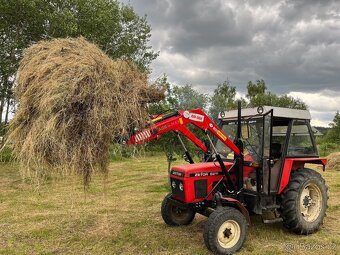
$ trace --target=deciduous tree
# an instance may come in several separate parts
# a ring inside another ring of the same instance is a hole
[[[328,142],[340,144],[340,114],[338,110],[335,115],[332,123],[330,123],[330,130],[327,132],[326,139]]]
[[[1,117],[5,107],[9,107],[12,102],[12,96],[11,91],[15,74],[24,49],[33,43],[43,39],[66,37],[75,37],[82,36],[95,43],[113,58],[120,58],[131,59],[143,70],[148,70],[150,62],[157,57],[157,53],[152,50],[148,43],[151,35],[151,29],[146,20],[146,17],[141,17],[136,14],[131,6],[121,4],[115,0],[5,0],[0,2],[0,117]]]
[[[236,87],[232,86],[228,80],[220,84],[217,85],[219,86],[215,89],[210,101],[210,106],[209,113],[211,117],[212,118],[216,121],[220,112],[229,110],[234,109],[237,107],[236,100],[235,95],[236,97]]]
[[[265,106],[264,105],[290,108],[299,109],[307,109],[307,105],[300,99],[296,98],[286,95],[277,95],[267,90],[267,87],[264,80],[257,80],[256,83],[249,81],[247,87],[247,93],[246,97],[249,101],[249,107]]]

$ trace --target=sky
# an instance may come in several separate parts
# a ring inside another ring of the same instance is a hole
[[[155,51],[159,51],[160,55],[151,65],[153,78],[166,74],[170,82],[179,85],[191,84],[195,89],[205,93],[212,93],[219,83],[228,80],[236,87],[239,95],[245,95],[248,81],[255,81],[259,79],[264,79],[269,90],[277,94],[285,94],[302,99],[308,105],[312,115],[312,124],[318,126],[327,126],[332,121],[336,111],[340,110],[340,0],[287,0],[283,1],[261,0],[123,0],[122,3],[130,3],[139,15],[147,15],[147,20],[152,29],[150,44]]]

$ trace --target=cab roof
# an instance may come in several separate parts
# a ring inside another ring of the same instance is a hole
[[[261,116],[271,110],[273,110],[273,117],[277,117],[293,119],[299,119],[310,120],[311,118],[310,112],[307,110],[302,110],[287,108],[279,107],[267,106],[263,106],[263,113],[259,114],[257,110],[258,108],[259,107],[249,108],[245,108],[241,110],[241,113],[242,117],[250,117]],[[238,110],[231,110],[229,111],[220,112],[217,118],[224,120],[230,120],[237,119],[238,114]]]

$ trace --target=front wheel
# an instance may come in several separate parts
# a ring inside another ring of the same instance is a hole
[[[327,206],[327,187],[323,178],[318,172],[310,169],[303,169],[299,170],[296,170],[292,172],[290,180],[282,195],[281,210],[284,226],[290,230],[298,234],[308,234],[316,232],[320,227],[324,219]]]
[[[193,220],[195,216],[195,212],[189,208],[182,208],[175,205],[171,199],[172,194],[170,193],[165,196],[165,197],[162,203],[161,210],[161,214],[163,219],[165,223],[171,226],[189,225]]]
[[[247,233],[248,229],[248,223],[243,214],[239,210],[229,207],[227,207],[222,209],[218,209],[210,215],[207,222],[205,226],[203,237],[207,248],[211,250],[215,254],[219,254],[223,255],[228,254],[233,254],[239,250],[242,246],[246,238]]]

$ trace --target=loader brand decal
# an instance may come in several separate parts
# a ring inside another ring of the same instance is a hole
[[[179,122],[182,126],[183,122],[183,119],[181,118],[179,118]]]
[[[148,139],[152,135],[150,130],[146,130],[144,131],[139,133],[135,135],[135,141],[138,142]]]
[[[184,177],[184,173],[173,170],[171,172],[172,176],[173,175],[181,177]]]
[[[215,176],[222,175],[222,172],[199,172],[197,173],[192,173],[191,172],[190,177],[202,177],[211,176]]]
[[[188,118],[195,121],[202,122],[204,121],[204,116],[199,114],[191,113],[190,117]]]
[[[183,115],[185,119],[186,118],[190,118],[188,119],[196,121],[200,122],[203,122],[204,120],[204,116],[200,114],[192,113],[191,113],[188,111],[184,111]]]

